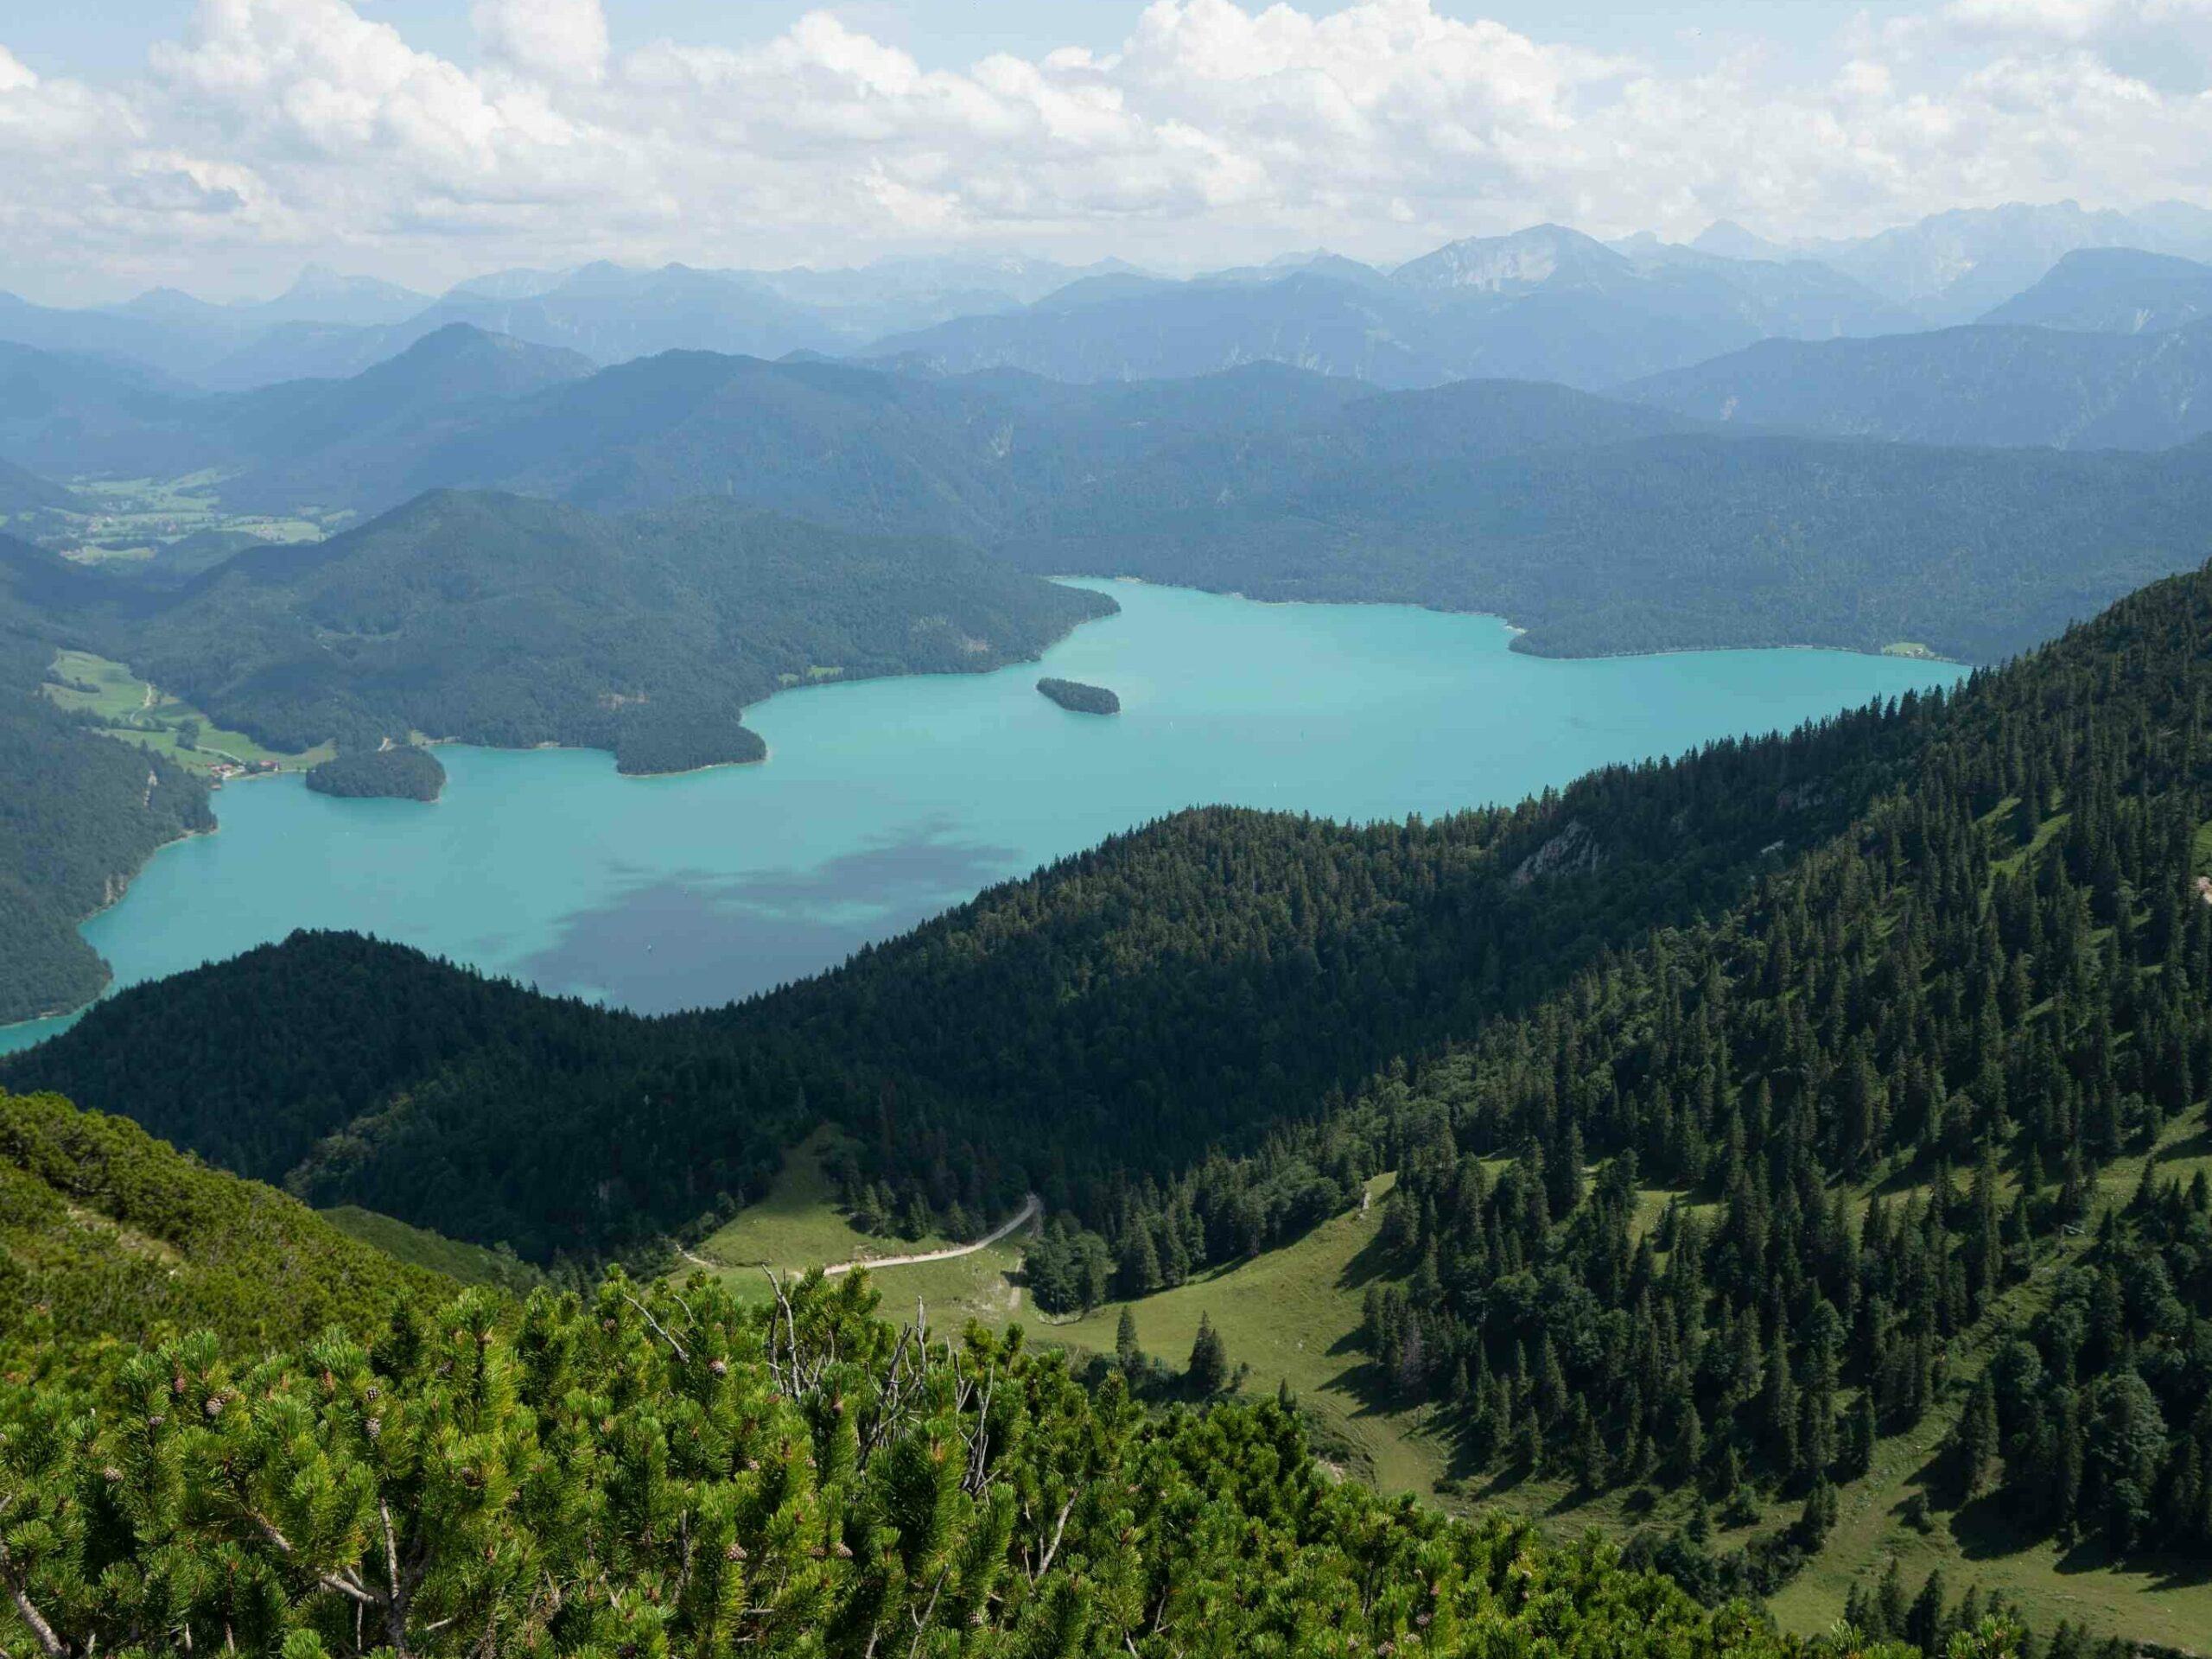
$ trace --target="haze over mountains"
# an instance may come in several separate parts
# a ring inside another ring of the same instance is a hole
[[[2212,215],[2177,202],[2127,215],[2065,203],[1957,211],[1860,240],[1787,246],[1719,224],[1686,247],[1643,235],[1609,245],[1557,225],[1453,243],[1387,271],[1333,253],[1302,254],[1177,281],[1114,261],[1080,268],[1028,258],[915,257],[842,270],[630,270],[603,263],[564,271],[514,270],[470,279],[437,297],[312,266],[288,292],[265,303],[215,305],[162,289],[119,305],[67,310],[0,295],[0,340],[52,351],[123,358],[207,390],[242,390],[293,378],[352,376],[457,321],[611,364],[680,348],[778,358],[795,352],[906,358],[947,372],[1007,365],[1071,381],[1193,374],[1268,359],[1406,388],[1480,375],[1543,378],[1597,390],[1707,359],[1768,338],[1819,340],[1882,334],[1988,320],[2127,333],[2173,325],[2196,315],[2195,260],[2212,254]],[[2004,310],[2066,264],[2061,290]],[[2111,250],[2164,258],[2116,261]]]

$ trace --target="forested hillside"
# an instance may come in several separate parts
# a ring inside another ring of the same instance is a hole
[[[70,490],[4,461],[0,461],[0,526],[21,516],[73,505],[74,499]]]
[[[527,498],[441,492],[311,549],[268,548],[242,552],[171,595],[118,589],[54,607],[54,626],[76,627],[220,722],[290,753],[328,741],[365,748],[416,732],[515,747],[551,742],[615,750],[632,721],[712,718],[734,728],[742,707],[827,666],[844,677],[982,670],[1034,655],[1079,621],[1112,611],[1111,600],[1019,574],[955,543],[848,535],[707,499],[617,521]]]
[[[350,505],[359,465],[370,457],[392,465],[485,416],[485,405],[540,391],[592,372],[586,358],[457,324],[435,332],[387,360],[343,378],[296,378],[245,392],[213,396],[125,362],[0,343],[0,456],[51,476],[168,477],[209,469],[267,469],[283,477],[291,493],[280,505],[287,512],[308,501]]]
[[[116,898],[151,852],[168,842],[213,826],[204,785],[169,763],[73,721],[50,705],[36,690],[54,656],[53,647],[24,630],[55,595],[78,592],[72,571],[49,556],[0,535],[0,1024],[20,1020],[83,1002],[103,988],[108,970],[75,931],[79,921]]]
[[[2068,454],[1688,433],[1587,446],[1508,444],[1487,454],[1459,448],[1446,404],[1433,410],[1442,437],[1365,454],[1310,450],[1311,465],[1255,466],[1254,451],[1160,457],[1144,481],[1111,478],[1043,508],[1001,544],[1009,557],[1033,569],[1116,573],[1282,601],[1391,601],[1503,614],[1527,630],[1517,648],[1564,656],[1726,646],[1823,645],[1870,652],[1909,640],[1969,661],[1994,661],[2026,650],[2149,580],[2199,564],[2212,550],[2212,472],[2205,443],[2164,454]],[[1422,397],[1494,397],[1498,389],[1480,384]]]

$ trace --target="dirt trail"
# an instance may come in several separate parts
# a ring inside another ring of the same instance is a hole
[[[1027,1196],[1020,1211],[986,1236],[974,1243],[929,1252],[881,1257],[861,1258],[827,1267],[826,1275],[836,1276],[861,1268],[875,1269],[954,1259],[975,1254],[1004,1239],[1041,1215],[1041,1198],[1033,1193]]]

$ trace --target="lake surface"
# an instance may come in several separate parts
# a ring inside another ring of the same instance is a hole
[[[652,1011],[721,1003],[828,967],[1002,880],[1192,804],[1230,803],[1367,821],[1516,799],[1606,763],[1678,752],[1710,738],[1777,728],[1961,675],[1950,665],[1814,651],[1707,652],[1580,662],[1512,654],[1503,622],[1396,607],[1281,606],[1129,583],[1084,582],[1116,594],[1123,613],[1083,627],[1035,664],[991,673],[824,686],[779,696],[747,716],[772,748],[768,763],[665,779],[623,779],[601,752],[441,750],[450,779],[441,804],[338,800],[309,792],[296,776],[232,785],[215,798],[221,831],[158,853],[121,902],[83,929],[125,985],[224,958],[304,926],[365,931],[555,989]],[[1107,719],[1064,711],[1033,690],[1042,672],[1111,687],[1124,712]],[[21,1046],[67,1021],[0,1030],[0,1050]]]

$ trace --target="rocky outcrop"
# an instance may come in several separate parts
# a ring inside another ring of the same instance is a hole
[[[1554,876],[1592,874],[1601,868],[1606,857],[1594,834],[1580,820],[1571,821],[1516,868],[1509,880],[1515,889],[1525,888],[1540,880]]]

